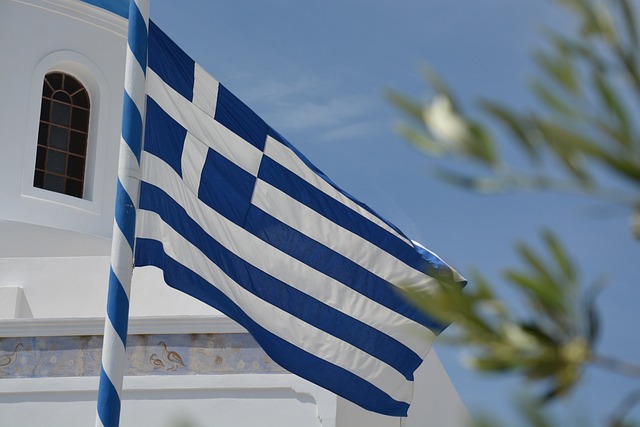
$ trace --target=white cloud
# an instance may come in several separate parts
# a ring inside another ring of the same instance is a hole
[[[273,78],[269,78],[264,74],[235,76],[234,81],[245,86],[234,90],[246,103],[279,132],[286,136],[292,133],[311,132],[323,141],[335,141],[370,135],[375,131],[376,124],[371,118],[373,114],[372,103],[379,100],[372,100],[364,94],[343,90],[341,81],[330,76],[324,77],[301,71],[295,67],[287,69],[286,73],[268,73]],[[336,92],[343,94],[335,97]]]

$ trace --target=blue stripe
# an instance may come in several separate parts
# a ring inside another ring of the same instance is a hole
[[[128,18],[129,8],[129,0],[81,0],[84,2],[102,8],[120,16],[124,18]]]
[[[131,250],[133,250],[135,238],[135,230],[136,212],[135,207],[128,193],[126,192],[119,178],[117,182],[115,213],[115,220],[118,226],[128,243]]]
[[[143,71],[143,73],[146,73],[147,56],[147,27],[141,12],[135,4],[134,0],[130,0],[131,4],[129,11],[128,43],[129,47]]]
[[[121,408],[121,403],[115,388],[103,369],[101,369],[98,396],[97,413],[104,427],[117,427],[119,424],[119,419]]]
[[[143,182],[140,208],[151,210],[158,213],[166,223],[205,254],[233,280],[251,293],[293,315],[343,340],[352,344],[394,367],[409,379],[421,362],[421,358],[399,342],[374,328],[346,315],[286,284],[253,266],[228,250],[210,236],[194,221],[189,216],[180,205],[155,186]],[[144,265],[145,261],[140,258],[136,248],[135,266]],[[141,244],[139,239],[137,245]]]
[[[146,115],[145,138],[144,151],[148,152],[160,158],[169,165],[182,177],[182,155],[184,147],[184,143],[187,133],[186,129],[172,118],[148,95],[147,100]]]
[[[193,93],[195,62],[150,20],[149,27],[149,45],[148,66],[162,78],[162,80],[188,100],[193,101]]]
[[[129,147],[135,156],[139,165],[140,159],[140,154],[142,143],[142,135],[143,123],[141,113],[134,102],[125,90],[123,101],[122,130],[122,137]]]
[[[267,135],[268,126],[259,116],[221,84],[219,84],[215,114],[215,120],[217,121],[263,152]]]
[[[237,166],[214,150],[209,150],[202,172],[202,177],[198,194],[199,199],[228,219],[241,226],[244,222],[251,203],[251,197],[255,183],[255,177]]]
[[[433,277],[446,281],[453,282],[454,280],[453,270],[446,264],[436,256],[424,248],[414,245],[415,250],[427,261],[428,265],[426,273]],[[467,280],[460,280],[459,285],[463,287],[467,284]]]
[[[107,315],[114,329],[118,334],[124,346],[126,346],[126,342],[128,327],[129,300],[120,281],[111,268],[110,267],[109,283],[107,305]]]
[[[425,326],[436,334],[441,332],[446,326],[429,317],[409,303],[409,299],[402,297],[399,289],[354,262],[274,218],[258,208],[254,207],[249,211],[245,224],[245,229],[273,246],[319,271],[341,282],[374,301],[412,320]]]
[[[269,128],[268,133],[274,139],[288,148],[313,172],[339,192],[356,204],[383,222],[401,236],[405,234],[393,224],[386,220],[365,204],[355,198],[336,185],[336,184],[314,165],[299,151],[277,132],[273,128]],[[427,264],[422,263],[424,272],[433,277],[443,278],[446,280],[453,280],[453,273],[450,267],[431,253],[418,246],[414,246],[414,250],[417,251]],[[465,285],[467,281],[462,281],[461,285]]]
[[[153,265],[163,270],[165,282],[176,289],[183,291],[211,306],[215,307],[247,329],[270,357],[284,368],[359,405],[368,410],[391,416],[406,416],[409,405],[404,402],[398,402],[376,387],[348,371],[313,355],[274,335],[255,322],[225,295],[202,278],[165,254],[161,244],[155,240],[139,239],[136,254],[136,260],[144,260],[145,265]]]
[[[314,210],[329,220],[354,233],[404,262],[419,271],[426,271],[428,266],[426,262],[414,248],[393,234],[355,212],[310,184],[269,157],[264,156],[259,170],[258,177],[284,192],[301,203]]]
[[[368,206],[354,197],[334,183],[331,179],[306,158],[306,156],[302,153],[285,138],[272,128],[269,128],[268,135],[291,150],[308,168],[334,188],[336,190],[368,212],[379,219],[392,229],[396,231],[399,235],[404,236],[404,233],[393,224],[388,221]]]

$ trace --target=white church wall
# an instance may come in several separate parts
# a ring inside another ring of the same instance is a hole
[[[20,288],[33,316],[37,318],[64,318],[103,317],[106,311],[109,268],[109,255],[103,256],[73,257],[46,257],[0,258],[0,287]],[[197,300],[164,284],[160,271],[154,268],[136,269],[132,283],[130,316],[156,316],[154,317],[187,315],[192,316],[199,315],[222,316],[219,312]]]
[[[335,415],[336,397],[305,381],[290,375],[210,375],[162,377],[124,377],[120,425],[124,427],[152,426],[165,427],[187,426],[192,427],[217,426],[312,427],[316,426],[331,427],[336,425]],[[85,427],[95,422],[98,377],[67,378],[0,380],[0,425]]]
[[[126,21],[110,13],[82,3],[60,0],[55,1],[33,0],[20,1],[4,0],[0,4],[2,23],[0,27],[0,55],[11,60],[4,60],[0,72],[0,90],[3,94],[3,101],[0,105],[0,142],[4,151],[0,161],[0,202],[2,219],[21,221],[73,230],[110,238],[112,228],[123,88],[126,35]],[[42,91],[43,76],[53,70],[66,72],[75,76],[86,86],[90,94],[91,110],[86,199],[80,199],[36,188],[32,184]]]
[[[456,389],[451,382],[438,357],[433,349],[415,373],[414,392],[413,403],[406,418],[389,417],[369,412],[342,398],[338,397],[337,408],[337,427],[365,426],[370,427],[471,427],[472,420],[467,410],[461,401]]]

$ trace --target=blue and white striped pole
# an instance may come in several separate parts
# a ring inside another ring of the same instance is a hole
[[[108,295],[102,356],[102,366],[98,393],[96,426],[110,427],[119,425],[123,376],[126,358],[125,353],[129,311],[129,298],[133,268],[133,252],[135,236],[136,211],[139,192],[139,177],[145,107],[145,83],[149,13],[149,0],[130,0],[128,27],[128,43],[125,72],[125,91],[123,104],[122,135],[120,146],[115,216],[112,245]]]

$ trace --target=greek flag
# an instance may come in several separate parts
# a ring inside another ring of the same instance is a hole
[[[149,28],[145,138],[141,162],[141,187],[136,235],[135,266],[153,265],[162,269],[166,283],[220,310],[247,329],[276,363],[293,373],[307,379],[373,412],[405,417],[412,397],[414,373],[443,327],[412,307],[396,286],[404,285],[427,290],[435,286],[435,279],[424,272],[436,272],[454,280],[462,280],[458,274],[430,252],[405,237],[400,231],[336,186],[293,147],[220,83],[208,74],[151,22]]]

